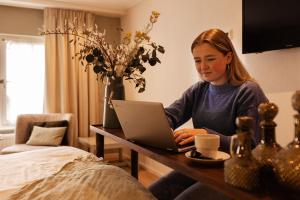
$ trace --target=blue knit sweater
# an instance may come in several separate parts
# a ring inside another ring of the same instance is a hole
[[[187,121],[192,118],[194,128],[205,128],[209,133],[221,135],[221,141],[220,150],[225,151],[229,151],[230,136],[235,135],[236,128],[235,121],[238,116],[251,116],[254,120],[254,130],[253,139],[255,146],[259,140],[259,127],[258,106],[260,103],[268,101],[262,90],[256,82],[248,81],[239,86],[234,86],[227,83],[220,86],[216,86],[209,83],[200,81],[195,84],[185,91],[181,97],[168,107],[164,109],[170,122],[171,128],[175,129]]]

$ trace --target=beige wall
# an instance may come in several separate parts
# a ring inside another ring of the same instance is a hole
[[[103,31],[105,29],[107,34],[106,35],[107,41],[108,41],[112,44],[118,44],[120,41],[120,37],[121,33],[120,33],[119,29],[121,25],[120,18],[106,17],[100,16],[96,16],[95,24],[96,22],[97,26],[98,24],[99,30]]]
[[[32,9],[4,6],[0,6],[0,33],[10,34],[25,35],[39,35],[39,33],[38,28],[41,28],[43,23],[43,12],[42,10]]]
[[[294,132],[292,116],[294,112],[291,108],[290,98],[294,91],[300,88],[300,48],[273,51],[256,54],[241,54],[242,40],[242,0],[190,0],[186,1],[178,0],[145,0],[129,10],[125,16],[121,19],[122,27],[126,30],[134,30],[142,27],[148,19],[148,15],[153,10],[159,11],[161,15],[151,34],[153,40],[161,44],[165,47],[166,51],[165,55],[161,56],[162,64],[154,67],[148,67],[146,74],[146,79],[147,83],[146,90],[143,94],[138,94],[131,85],[127,85],[126,92],[126,98],[131,99],[153,101],[161,101],[167,106],[182,94],[184,90],[199,79],[194,67],[192,56],[190,52],[190,46],[194,38],[201,32],[210,28],[217,27],[232,33],[232,40],[240,57],[248,70],[259,83],[271,101],[275,103],[279,106],[279,113],[276,119],[278,125],[277,130],[277,137],[280,144],[285,145],[292,140]],[[145,160],[145,165],[152,163]],[[164,172],[164,168],[158,170]]]
[[[29,35],[39,35],[39,28],[42,28],[43,24],[43,10],[35,9],[21,8],[17,7],[3,6],[0,5],[0,33],[6,34]],[[114,42],[118,43],[120,40],[120,32],[116,29],[120,27],[120,18],[116,17],[110,17],[96,16],[96,23],[100,30],[106,30],[107,34],[107,40],[110,42]]]

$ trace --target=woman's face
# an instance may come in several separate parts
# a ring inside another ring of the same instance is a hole
[[[226,74],[226,70],[227,64],[231,63],[232,57],[232,53],[230,52],[226,55],[224,55],[219,51],[208,43],[204,43],[194,48],[192,53],[195,61],[196,67],[197,70],[200,75],[201,79],[215,85],[221,85],[227,82],[228,79]]]

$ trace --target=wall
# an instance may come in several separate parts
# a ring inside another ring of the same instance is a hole
[[[120,18],[110,17],[96,16],[95,22],[98,26],[99,30],[103,31],[104,29],[106,32],[106,40],[112,44],[118,44],[120,41],[120,34],[121,36],[119,29],[121,25]]]
[[[165,47],[166,51],[165,55],[159,57],[163,63],[154,67],[148,67],[145,75],[147,83],[145,93],[139,94],[135,91],[132,86],[128,84],[126,90],[127,94],[125,98],[138,100],[157,101],[163,102],[167,106],[180,96],[184,90],[192,84],[199,80],[194,65],[190,50],[190,46],[194,38],[201,32],[210,28],[217,27],[226,31],[231,31],[232,35],[232,40],[240,57],[247,69],[259,83],[271,101],[275,103],[279,106],[279,113],[276,119],[278,125],[277,130],[277,139],[280,144],[285,145],[293,139],[293,125],[292,116],[295,112],[291,108],[291,96],[295,90],[300,89],[300,48],[273,51],[256,54],[241,54],[242,40],[242,0],[191,0],[187,1],[177,0],[145,0],[126,12],[128,13],[121,19],[122,27],[126,30],[132,31],[138,28],[142,28],[148,19],[148,15],[153,10],[159,11],[161,15],[157,23],[150,34],[153,40],[161,44]],[[145,165],[154,163],[145,158]],[[160,173],[166,172],[165,168],[160,168]]]
[[[0,33],[12,34],[25,35],[38,35],[39,33],[37,29],[42,27],[43,21],[43,12],[42,10],[32,9],[4,6],[0,6]]]
[[[0,33],[6,34],[29,35],[35,35],[35,36],[39,35],[39,29],[43,27],[43,10],[35,9],[24,8],[5,6],[0,6]],[[117,43],[120,41],[120,32],[117,30],[120,26],[120,18],[116,17],[110,17],[96,16],[95,22],[98,26],[100,30],[106,30],[107,34],[107,41]]]

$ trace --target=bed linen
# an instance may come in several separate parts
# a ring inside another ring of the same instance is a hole
[[[150,192],[145,189],[139,182],[122,169],[114,166],[108,165],[94,155],[76,148],[70,147],[50,147],[50,148],[25,152],[6,155],[0,155],[0,200],[9,199],[31,200],[40,199],[70,200],[77,199],[87,200],[100,199],[154,199]]]

